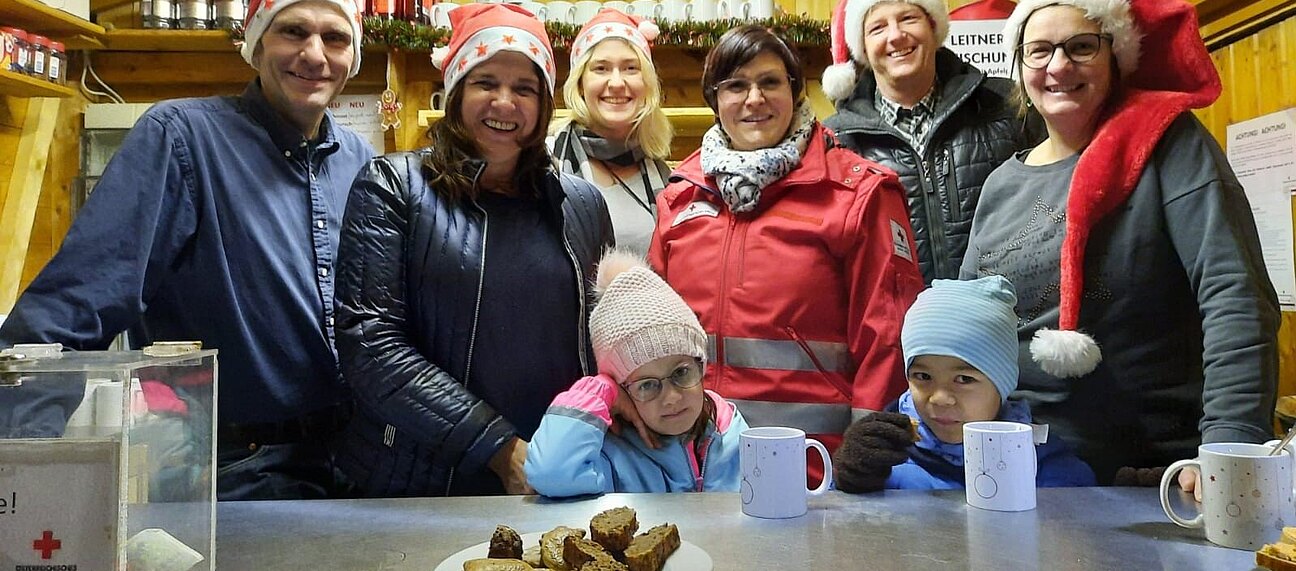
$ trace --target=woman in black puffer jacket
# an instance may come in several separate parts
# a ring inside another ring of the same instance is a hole
[[[603,199],[592,185],[555,171],[544,142],[545,128],[553,112],[553,55],[542,25],[525,11],[507,4],[472,4],[454,11],[454,34],[446,52],[432,58],[443,67],[448,94],[447,115],[430,130],[431,147],[374,159],[355,181],[344,222],[337,264],[337,346],[343,374],[356,395],[357,412],[339,447],[338,464],[367,496],[474,495],[529,492],[522,469],[527,443],[552,399],[578,378],[595,373],[586,327],[590,298],[586,288],[602,251],[612,245],[612,228]]]

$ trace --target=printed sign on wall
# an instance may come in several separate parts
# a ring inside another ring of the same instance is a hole
[[[1010,74],[1011,60],[1008,53],[1003,47],[1003,31],[1006,20],[951,20],[950,31],[945,45],[965,61],[978,68],[988,76],[1009,78]]]

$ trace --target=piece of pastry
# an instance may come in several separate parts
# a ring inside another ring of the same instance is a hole
[[[569,536],[584,538],[587,532],[583,529],[573,528],[565,526],[559,526],[543,534],[540,542],[541,552],[541,561],[546,568],[562,571],[575,571],[567,565],[563,557],[564,539]]]
[[[488,558],[503,559],[522,559],[523,550],[521,537],[516,531],[505,525],[497,525],[489,543]]]
[[[1296,571],[1296,527],[1284,527],[1279,542],[1265,545],[1256,552],[1256,565],[1273,571]]]
[[[541,548],[539,544],[537,544],[523,551],[521,559],[534,568],[545,568],[541,556]]]
[[[915,443],[920,442],[921,438],[919,434],[919,429],[920,421],[916,418],[910,417],[910,425],[909,429],[910,437],[911,441]]]
[[[465,561],[463,564],[463,571],[532,571],[532,567],[520,559],[500,559],[482,558]]]
[[[613,555],[605,550],[603,546],[591,540],[568,535],[564,541],[563,560],[572,569],[581,570],[588,562],[603,560],[614,560]]]
[[[625,562],[630,571],[660,571],[666,560],[680,545],[680,537],[677,527],[673,524],[663,524],[654,527],[635,537],[624,553]]]
[[[591,561],[580,568],[580,571],[629,571],[629,568],[624,564],[612,559]]]
[[[639,527],[636,512],[630,507],[618,507],[601,512],[593,517],[590,524],[591,539],[601,545],[609,551],[616,552],[622,552],[628,547]]]

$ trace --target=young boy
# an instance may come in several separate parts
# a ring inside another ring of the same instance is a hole
[[[559,497],[616,492],[738,491],[739,481],[738,435],[748,426],[735,407],[716,394],[703,389],[701,382],[707,355],[705,333],[694,313],[672,288],[633,254],[613,251],[600,261],[597,284],[600,299],[590,316],[590,337],[600,374],[582,379],[553,400],[529,446],[524,467],[530,486],[544,496]],[[612,433],[614,416],[644,425],[643,433],[631,426]]]
[[[848,429],[834,459],[837,488],[853,493],[892,489],[959,489],[964,487],[962,431],[966,422],[997,420],[1030,424],[1032,418],[1027,403],[1007,400],[1018,381],[1018,354],[1016,298],[1012,283],[999,275],[969,281],[935,280],[931,288],[921,293],[905,317],[901,337],[909,388],[891,408],[894,412],[880,412],[859,420]],[[1052,437],[1036,449],[1038,461],[1037,485],[1041,487],[1090,486],[1096,484],[1092,470],[1056,438]]]

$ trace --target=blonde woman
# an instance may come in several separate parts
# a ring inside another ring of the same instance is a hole
[[[662,99],[660,83],[651,59],[650,43],[659,33],[654,23],[606,7],[584,26],[573,43],[570,72],[563,88],[564,99],[572,114],[571,120],[558,125],[549,143],[562,171],[587,179],[602,190],[612,219],[617,243],[621,247],[643,255],[647,251],[655,224],[655,196],[666,186],[669,170],[664,161],[669,155],[673,130],[661,107]]]

